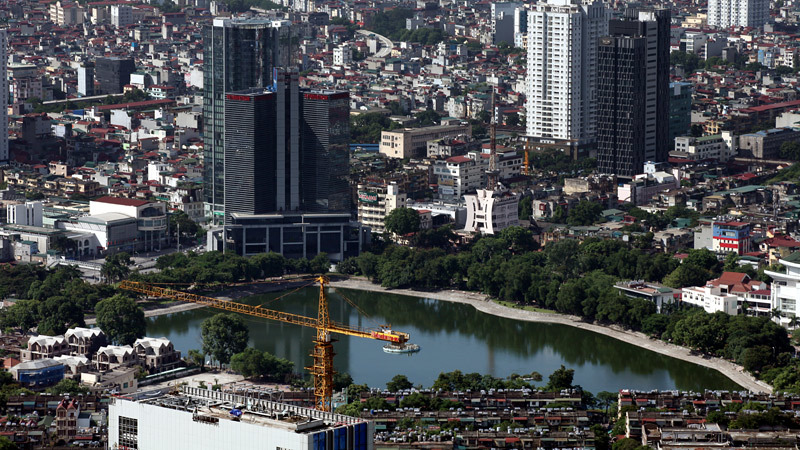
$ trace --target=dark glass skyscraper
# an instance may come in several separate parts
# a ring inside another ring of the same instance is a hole
[[[204,130],[204,187],[207,216],[215,222],[221,222],[224,214],[225,190],[225,94],[252,88],[266,88],[273,84],[273,68],[287,65],[290,54],[290,22],[259,19],[218,19],[203,29],[204,51],[204,101],[203,108]]]
[[[115,94],[122,93],[125,85],[130,83],[130,75],[136,70],[134,60],[128,58],[111,57],[107,58],[97,58],[95,62],[95,69],[94,73],[99,84],[99,90],[98,94]]]
[[[598,167],[600,171],[628,178],[643,172],[643,166],[645,161],[666,161],[669,149],[669,58],[670,14],[669,10],[644,10],[628,9],[623,20],[612,20],[609,24],[609,36],[601,38],[598,50],[597,126],[597,145]]]
[[[301,185],[303,209],[309,212],[350,212],[350,189],[348,180],[349,170],[349,93],[340,91],[312,91],[302,91],[301,149],[302,159],[302,176]]]
[[[337,213],[350,211],[349,170],[349,93],[337,91],[298,91],[297,71],[275,70],[275,84],[270,89],[255,89],[226,93],[225,98],[225,139],[224,162],[226,173],[224,181],[224,222],[231,223],[232,214],[251,215],[293,212]]]
[[[276,140],[275,115],[276,93],[260,90],[227,93],[225,97],[225,141],[228,149],[225,153],[224,162],[227,173],[225,180],[224,208],[226,221],[233,212],[248,214],[261,214],[277,210],[276,197],[266,193],[274,193],[276,178],[266,174],[275,174],[277,167],[275,152],[269,150],[275,148]]]
[[[646,106],[646,39],[641,37],[607,36],[599,39],[598,52],[597,110],[597,138],[599,171],[607,173],[613,173],[623,177],[630,177],[642,172],[645,160]]]

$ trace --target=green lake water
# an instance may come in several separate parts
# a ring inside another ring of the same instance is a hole
[[[329,295],[331,319],[339,323],[371,327],[390,323],[396,330],[410,333],[412,342],[419,344],[423,350],[416,354],[402,355],[383,353],[381,341],[337,335],[335,365],[338,371],[350,372],[356,383],[366,383],[374,387],[382,387],[396,374],[405,374],[414,384],[431,385],[440,372],[458,370],[504,377],[512,373],[524,374],[536,371],[546,376],[562,365],[575,369],[575,382],[592,392],[623,389],[738,390],[739,386],[719,372],[649,351],[606,336],[564,325],[525,322],[481,313],[471,306],[393,294],[343,290],[342,292],[370,317],[362,315],[331,288]],[[314,329],[243,316],[250,329],[250,345],[294,361],[297,371],[309,364]],[[148,318],[148,335],[154,337],[167,336],[182,353],[201,347],[200,326],[203,320],[219,311],[207,308]],[[306,288],[277,301],[269,302],[284,293],[262,294],[239,300],[251,304],[262,304],[266,307],[316,318],[319,288]]]

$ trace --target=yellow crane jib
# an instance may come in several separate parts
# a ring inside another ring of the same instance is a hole
[[[333,364],[334,353],[332,343],[331,333],[353,336],[390,342],[394,344],[405,345],[410,337],[408,333],[394,331],[388,326],[383,326],[376,330],[336,323],[330,320],[327,297],[324,288],[329,282],[327,277],[321,276],[314,280],[320,284],[318,318],[313,318],[269,309],[256,305],[250,305],[151,285],[147,283],[125,280],[119,284],[118,288],[152,297],[167,298],[200,304],[219,309],[317,329],[312,354],[312,365],[306,368],[314,378],[316,409],[329,412],[332,408],[333,380],[334,371]]]

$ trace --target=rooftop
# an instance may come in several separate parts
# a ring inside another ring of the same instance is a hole
[[[200,420],[216,423],[220,420],[237,420],[254,425],[278,428],[301,434],[329,429],[339,428],[344,425],[367,422],[359,418],[276,402],[229,393],[211,391],[204,389],[183,386],[180,393],[167,395],[139,401],[141,403],[193,413]]]

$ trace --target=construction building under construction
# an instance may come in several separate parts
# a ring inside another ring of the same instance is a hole
[[[180,392],[137,401],[121,397],[113,398],[109,408],[109,449],[182,449],[215,448],[295,450],[373,450],[374,424],[359,418],[280,403],[243,395],[183,386]]]

